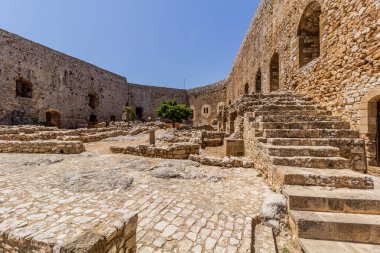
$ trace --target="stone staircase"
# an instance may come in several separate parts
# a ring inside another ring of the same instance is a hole
[[[350,124],[335,116],[323,106],[318,105],[306,96],[289,92],[280,92],[276,93],[246,95],[239,100],[234,109],[238,116],[244,117],[244,125],[243,134],[245,143],[246,155],[255,161],[255,167],[260,169],[265,175],[270,185],[274,190],[284,193],[288,198],[290,222],[291,227],[303,251],[309,253],[330,252],[343,253],[380,252],[380,190],[375,189],[373,179],[365,174],[367,170],[364,141],[360,139],[357,131],[350,129]]]

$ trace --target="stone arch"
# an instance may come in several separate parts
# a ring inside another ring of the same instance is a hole
[[[249,85],[247,82],[244,86],[244,94],[247,95],[249,94]]]
[[[58,127],[58,129],[61,125],[60,118],[61,120],[61,112],[55,109],[48,109],[45,114],[46,124],[49,126]]]
[[[297,33],[299,46],[298,51],[298,57],[299,67],[301,68],[320,56],[320,17],[322,12],[321,10],[321,6],[318,1],[311,1],[306,7],[299,22]]]
[[[279,90],[280,86],[280,66],[279,55],[278,53],[274,53],[271,59],[270,64],[270,88],[270,92],[277,91]]]
[[[256,74],[255,81],[255,92],[257,93],[261,93],[262,91],[261,71],[259,68]]]

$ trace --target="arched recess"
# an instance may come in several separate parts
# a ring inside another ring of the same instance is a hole
[[[46,117],[46,124],[49,126],[58,127],[58,129],[61,125],[60,118],[61,120],[61,113],[57,110],[53,109],[48,109],[45,115]]]
[[[370,89],[365,96],[361,99],[359,110],[359,115],[358,115],[360,119],[359,124],[359,130],[360,134],[365,135],[367,140],[367,154],[369,165],[374,166],[380,166],[380,87],[375,87],[377,88]]]
[[[247,82],[244,87],[244,94],[247,95],[249,94],[249,85]]]
[[[320,56],[320,24],[321,6],[317,1],[313,1],[306,7],[300,20],[297,33],[299,45],[299,66],[300,68],[312,61]]]
[[[193,105],[191,105],[190,108],[192,112],[192,113],[191,117],[194,122],[196,119],[196,113],[195,106]]]
[[[262,92],[261,75],[261,70],[259,69],[256,74],[255,83],[255,91],[256,93],[260,93]]]
[[[270,92],[277,91],[279,90],[280,86],[280,68],[279,55],[280,54],[276,53],[272,56],[270,63]]]

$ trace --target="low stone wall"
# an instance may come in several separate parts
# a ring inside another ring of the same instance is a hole
[[[64,154],[78,154],[84,152],[85,148],[82,142],[66,141],[32,141],[28,142],[14,141],[0,141],[0,153],[41,153]]]
[[[161,147],[157,147],[153,146],[143,145],[124,147],[120,147],[114,146],[110,147],[111,153],[118,153],[134,155],[139,156],[150,157],[170,159],[188,159],[191,154],[199,154],[199,150],[200,146],[198,144],[188,143],[175,143],[177,144],[172,144],[168,146]]]
[[[58,140],[71,141],[80,141],[85,143],[101,141],[101,140],[113,137],[124,135],[128,135],[130,131],[118,130],[117,131],[113,131],[100,133],[88,135],[70,136],[61,136],[57,137]]]
[[[17,134],[6,134],[0,135],[0,140],[13,141],[25,141],[48,140],[53,140],[57,139],[58,140],[71,141],[94,142],[99,141],[107,138],[112,137],[129,134],[128,130],[119,129],[115,128],[105,128],[103,129],[82,129],[62,131],[43,131],[30,134],[21,133]]]
[[[254,168],[254,164],[247,159],[246,158],[230,157],[218,158],[220,157],[213,157],[201,155],[190,155],[189,158],[190,160],[198,162],[204,165],[214,166],[231,168],[232,167]]]
[[[214,147],[223,146],[225,135],[225,133],[223,132],[206,131],[202,131],[202,135],[201,139],[202,143],[202,148],[210,147]]]
[[[18,134],[23,133],[30,134],[35,133],[41,131],[56,131],[59,129],[54,127],[35,126],[16,126],[18,127],[12,126],[1,126],[0,129],[0,135],[7,134]]]

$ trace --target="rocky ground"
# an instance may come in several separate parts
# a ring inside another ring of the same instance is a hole
[[[24,202],[35,202],[40,195],[36,192],[44,192],[45,196],[50,192],[69,194],[78,198],[82,196],[91,197],[92,202],[81,206],[84,212],[92,212],[97,208],[113,210],[121,207],[139,212],[139,223],[137,231],[138,252],[250,252],[251,242],[251,220],[258,215],[264,198],[272,193],[266,185],[259,172],[254,169],[236,168],[232,169],[204,166],[191,161],[155,159],[108,153],[108,147],[116,143],[135,144],[147,141],[147,136],[133,137],[125,136],[86,145],[87,152],[77,155],[46,155],[16,154],[0,154],[0,202],[5,215],[21,212],[18,204]],[[36,210],[26,209],[22,213],[36,214]],[[51,213],[44,218],[57,214]]]

